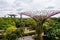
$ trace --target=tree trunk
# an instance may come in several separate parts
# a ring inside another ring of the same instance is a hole
[[[38,40],[43,40],[42,34],[39,34],[38,36]]]
[[[37,30],[37,35],[38,39],[36,40],[43,40],[43,34],[42,36],[43,31],[43,27],[42,29],[43,23],[37,23],[37,28],[36,32]]]

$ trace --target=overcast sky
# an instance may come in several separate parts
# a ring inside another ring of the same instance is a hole
[[[0,16],[3,16],[9,14],[7,13],[11,14],[10,13],[12,14],[13,13],[17,14],[18,10],[20,12],[21,11],[25,11],[36,10],[47,9],[54,10],[52,9],[56,10],[60,10],[60,0],[0,0]],[[58,15],[57,14],[57,16],[58,16]]]

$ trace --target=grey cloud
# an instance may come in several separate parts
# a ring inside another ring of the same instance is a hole
[[[34,0],[20,0],[18,1],[22,1],[26,3],[30,3]]]
[[[48,1],[46,3],[45,0],[16,0],[11,4],[7,2],[9,1],[4,0],[0,0],[0,14],[3,13],[3,15],[6,13],[6,14],[11,12],[8,11],[15,12],[17,13],[17,11],[21,11],[24,10],[22,11],[31,10],[35,10],[48,8],[46,9],[57,9],[58,8],[59,10],[60,6],[60,3],[59,5],[60,1],[56,0],[48,0],[50,1],[46,0]],[[42,1],[43,1],[43,2],[42,3]],[[3,12],[1,12],[1,11],[2,11]],[[6,11],[6,12],[5,12],[5,11]]]
[[[5,8],[9,6],[7,2],[2,0],[0,0],[0,8]]]

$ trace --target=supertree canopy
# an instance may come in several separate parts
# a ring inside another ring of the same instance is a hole
[[[32,18],[37,21],[38,19],[42,18],[43,19],[48,18],[52,16],[60,13],[60,11],[56,10],[41,10],[39,11],[31,11],[21,12],[21,14],[28,16]]]

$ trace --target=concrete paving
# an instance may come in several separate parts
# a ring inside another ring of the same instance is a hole
[[[34,40],[32,36],[24,36],[26,37],[22,37],[17,40]]]

